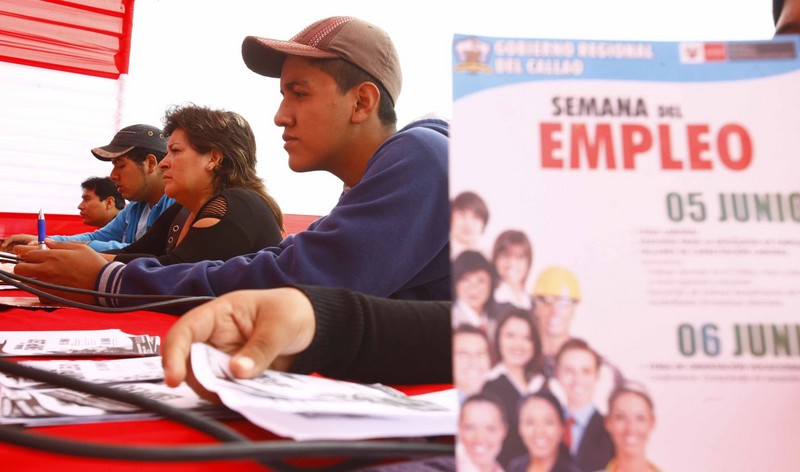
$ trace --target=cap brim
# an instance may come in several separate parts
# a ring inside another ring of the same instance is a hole
[[[242,43],[242,56],[247,67],[258,74],[270,77],[279,78],[284,60],[289,55],[313,58],[338,58],[338,55],[321,49],[295,42],[269,39],[252,36],[247,36]]]
[[[98,159],[105,161],[109,161],[115,158],[120,157],[128,153],[133,150],[136,146],[129,146],[125,147],[112,145],[108,145],[103,147],[93,148],[91,151],[94,156]]]

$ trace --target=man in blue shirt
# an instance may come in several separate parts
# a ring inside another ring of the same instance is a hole
[[[108,145],[91,149],[92,154],[100,160],[112,162],[113,166],[110,177],[124,198],[131,202],[116,215],[108,224],[94,231],[73,235],[50,236],[53,241],[64,241],[85,242],[97,252],[121,248],[136,240],[148,230],[153,223],[175,201],[164,194],[164,184],[158,164],[166,154],[166,139],[159,128],[143,124],[136,124],[119,130]],[[7,237],[0,249],[5,250],[13,245],[35,242],[36,236],[20,234]]]

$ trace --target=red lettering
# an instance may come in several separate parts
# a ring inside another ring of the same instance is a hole
[[[570,167],[576,169],[580,168],[580,156],[585,154],[589,169],[598,169],[601,147],[606,157],[606,168],[614,170],[615,166],[612,137],[610,124],[597,124],[595,130],[595,139],[593,143],[588,136],[586,124],[580,124],[574,123],[571,127],[571,132]]]
[[[624,169],[635,169],[635,157],[640,154],[648,150],[652,145],[652,134],[645,126],[636,124],[623,124],[621,128],[622,135],[623,165]]]
[[[736,124],[729,124],[722,127],[717,136],[717,146],[720,159],[730,170],[742,170],[746,168],[750,165],[753,156],[752,141],[747,131],[743,126]],[[731,136],[738,138],[740,154],[737,159],[732,158],[730,153],[729,140]]]
[[[618,169],[633,170],[642,165],[648,167],[657,163],[649,158],[647,162],[637,163],[642,153],[659,160],[658,164],[662,170],[711,170],[715,165],[738,171],[749,167],[753,159],[753,141],[745,126],[733,123],[725,124],[716,131],[707,124],[686,125],[685,143],[677,148],[686,150],[686,157],[674,154],[672,135],[677,123],[664,123],[649,126],[635,123],[626,123],[540,122],[540,137],[541,165],[543,169]],[[615,152],[621,153],[622,164],[617,167]],[[658,156],[655,155],[654,139],[658,141]]]
[[[542,122],[540,125],[540,136],[541,160],[543,169],[552,168],[563,168],[563,158],[554,156],[554,152],[561,149],[562,142],[553,135],[561,130],[561,123],[552,123]]]
[[[660,150],[661,156],[661,165],[663,169],[670,170],[679,170],[683,168],[682,162],[673,159],[672,153],[670,131],[670,125],[666,124],[661,124],[658,128]]]
[[[690,169],[709,170],[713,167],[711,161],[703,158],[702,153],[708,151],[710,147],[708,142],[701,139],[702,135],[708,134],[708,125],[687,125],[687,136],[689,152]]]

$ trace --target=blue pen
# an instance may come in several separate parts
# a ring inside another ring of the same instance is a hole
[[[46,249],[45,243],[46,233],[45,218],[42,210],[40,209],[37,222],[38,234],[38,241],[40,249]]]

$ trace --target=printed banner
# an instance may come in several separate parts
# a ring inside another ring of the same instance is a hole
[[[637,470],[794,470],[800,462],[800,450],[793,444],[800,431],[800,286],[800,68],[798,36],[755,42],[678,43],[674,42],[615,42],[455,36],[453,48],[454,108],[450,165],[454,288],[454,376],[461,400],[457,454],[460,471],[488,465],[508,471],[523,470],[532,463],[553,464],[551,470],[610,470],[638,465]],[[494,440],[478,439],[478,430],[494,434]]]

